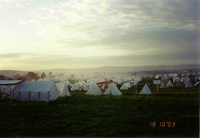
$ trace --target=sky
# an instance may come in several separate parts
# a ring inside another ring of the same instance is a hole
[[[104,66],[136,66],[159,65],[200,64],[200,46],[199,42],[200,38],[200,5],[199,0],[0,0],[0,70],[22,70],[30,71],[46,69],[64,68],[68,69],[89,68],[94,68]]]

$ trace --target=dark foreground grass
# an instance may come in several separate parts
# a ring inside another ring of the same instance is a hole
[[[175,137],[198,136],[199,132],[199,87],[191,88],[187,89],[183,87],[176,88],[160,89],[158,93],[155,85],[148,86],[155,95],[133,95],[137,89],[138,93],[142,89],[143,83],[136,88],[132,88],[127,91],[122,91],[123,95],[119,96],[105,95],[107,96],[97,96],[85,95],[85,92],[71,92],[71,97],[63,97],[51,102],[25,102],[0,100],[0,137],[11,136],[32,136],[36,137],[43,136],[67,136],[72,137],[76,136],[89,137],[94,137],[98,136],[105,137],[142,137],[140,136],[149,137]],[[175,126],[173,127],[168,126],[166,122],[175,122]],[[156,122],[156,127],[151,127],[149,123]],[[160,122],[165,122],[165,127],[160,127]]]

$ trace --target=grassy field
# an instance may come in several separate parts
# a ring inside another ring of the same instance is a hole
[[[37,136],[35,137],[44,136],[64,136],[75,137],[73,136],[92,137],[100,136],[103,137],[139,137],[143,136],[148,137],[184,137],[189,136],[191,137],[199,135],[199,86],[197,87],[187,89],[183,87],[178,88],[160,89],[158,93],[155,85],[149,85],[150,88],[154,94],[152,95],[135,95],[136,88],[134,87],[126,91],[122,91],[123,95],[119,96],[114,96],[110,95],[100,96],[85,95],[86,92],[77,92],[79,91],[71,92],[71,97],[62,97],[54,101],[48,102],[24,102],[14,101],[10,102],[7,100],[0,100],[0,136]],[[143,81],[137,87],[138,93],[142,88],[142,86],[147,82]],[[175,126],[171,127],[167,125],[167,122],[175,122]],[[151,122],[156,122],[156,127],[149,126]],[[160,122],[165,122],[165,126],[160,127]]]

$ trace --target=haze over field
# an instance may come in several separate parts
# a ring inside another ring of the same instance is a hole
[[[0,0],[0,45],[1,49],[0,58],[0,70],[23,70],[30,71],[46,69],[65,68],[69,69],[88,68],[94,68],[104,66],[137,66],[160,65],[200,64],[199,49],[200,51],[199,40],[199,9],[200,5],[198,0],[136,0],[132,1],[124,0],[94,0],[96,1],[87,0]]]

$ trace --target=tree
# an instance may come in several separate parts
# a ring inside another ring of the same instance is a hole
[[[73,74],[71,74],[70,77],[72,78],[76,75]]]
[[[51,77],[52,76],[52,72],[49,72],[48,76]]]
[[[5,76],[1,75],[0,76],[0,80],[5,80]]]
[[[27,72],[29,73],[25,75],[25,77],[27,81],[38,80],[39,78],[38,74],[33,72]]]
[[[47,76],[46,75],[44,71],[41,75],[41,79],[43,79]]]
[[[14,80],[21,80],[20,77],[22,76],[19,74],[17,74],[13,76]]]

